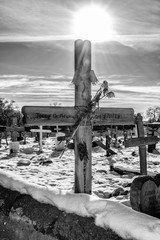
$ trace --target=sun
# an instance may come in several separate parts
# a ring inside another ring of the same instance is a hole
[[[80,38],[84,40],[86,39],[91,41],[94,42],[100,42],[104,41],[111,40],[114,38],[115,32],[113,28],[113,20],[112,18],[102,6],[96,5],[92,5],[84,8],[74,14],[73,27],[73,32],[74,36],[76,39]]]

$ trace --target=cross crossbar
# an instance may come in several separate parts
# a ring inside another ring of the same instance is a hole
[[[23,121],[26,126],[41,125],[46,125],[50,126],[59,125],[74,125],[77,119],[78,115],[78,110],[81,111],[81,108],[77,109],[73,107],[55,107],[49,106],[51,107],[43,106],[45,107],[37,106],[25,106],[22,108],[22,112],[24,116]],[[130,125],[134,124],[134,110],[131,108],[104,108],[104,107],[96,110],[94,114],[92,119],[93,125]]]
[[[126,148],[129,147],[141,146],[145,145],[149,145],[158,143],[159,139],[157,138],[159,137],[153,136],[149,137],[142,137],[129,139],[125,141],[125,146]]]

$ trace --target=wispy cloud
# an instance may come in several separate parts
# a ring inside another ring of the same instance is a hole
[[[19,75],[21,76],[15,75],[4,75],[0,76],[0,96],[11,100],[15,100],[20,107],[24,105],[49,105],[54,102],[64,103],[62,104],[65,105],[69,105],[73,105],[74,91],[74,86],[71,84],[71,80],[70,82],[71,77],[66,78],[65,76],[61,75],[54,75],[46,77],[47,76],[35,76]]]
[[[119,85],[115,85],[117,86],[112,86],[113,89],[117,89],[118,91],[122,91],[120,90],[130,92],[142,93],[157,94],[155,93],[159,94],[160,92],[160,86],[133,86]]]
[[[1,1],[0,6],[1,18],[3,18],[3,22],[1,22],[1,27],[4,33],[8,31],[12,33],[18,33],[22,32],[23,34],[27,33],[35,36],[41,33],[51,35],[64,35],[68,33],[66,28],[63,29],[68,22],[68,16],[70,13],[69,9],[66,8],[65,5],[62,5],[58,2],[48,0],[44,1],[40,0],[39,1],[35,0],[36,1],[25,0],[23,1],[11,0],[9,1]]]
[[[11,35],[6,35],[0,36],[0,42],[38,42],[51,41],[64,40],[62,41],[69,40],[73,40],[73,36],[71,35],[51,35],[45,36],[47,35],[30,36],[24,34],[23,36],[22,34],[17,36]]]
[[[0,84],[0,95],[6,99],[15,100],[19,107],[26,105],[48,106],[53,103],[57,102],[64,106],[74,106],[74,85],[70,82],[71,76],[66,79],[65,76],[61,75],[48,76],[47,78],[43,76],[31,76],[23,75],[19,76],[15,75],[6,75],[4,76],[0,76],[1,81]],[[100,103],[100,107],[131,107],[138,111],[142,112],[150,106],[156,106],[160,100],[159,91],[160,93],[160,85],[150,87],[148,86],[133,86],[129,85],[129,80],[127,83],[127,76],[125,76],[127,84],[120,84],[120,80],[122,76],[119,76],[118,83],[110,81],[114,76],[110,76],[109,85],[111,90],[115,92],[115,98],[109,99],[103,99]],[[100,81],[98,85],[92,86],[92,97],[98,89],[105,78],[105,76],[101,76],[99,79]],[[8,82],[8,84],[5,83]]]

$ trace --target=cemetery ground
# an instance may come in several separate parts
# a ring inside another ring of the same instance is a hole
[[[0,150],[0,177],[1,185],[9,185],[13,189],[17,185],[20,191],[25,193],[25,187],[19,182],[28,182],[26,183],[41,188],[47,188],[63,195],[67,192],[74,193],[74,174],[75,158],[73,149],[66,149],[61,159],[59,157],[62,151],[55,151],[55,137],[53,136],[48,138],[43,138],[43,152],[39,153],[39,143],[35,141],[35,137],[27,137],[26,144],[20,143],[20,152],[9,154],[9,149],[3,141]],[[120,202],[130,207],[130,187],[134,177],[139,175],[139,158],[138,147],[125,148],[121,145],[118,149],[111,145],[111,149],[117,153],[117,154],[110,157],[106,157],[106,151],[99,146],[92,148],[92,196],[98,196],[101,200],[109,199],[115,202]],[[131,238],[127,238],[127,234],[119,233],[113,227],[113,230],[119,235],[114,235],[107,231],[96,229],[96,235],[94,232],[93,228],[90,232],[90,236],[93,235],[92,238],[86,238],[87,239],[121,239],[119,236],[123,237],[123,239],[133,239]],[[149,175],[154,175],[160,172],[160,155],[149,153],[147,151],[147,169]],[[67,216],[67,219],[61,219],[58,226],[60,229],[60,226],[66,230],[66,225],[63,225],[65,221],[69,221]],[[35,205],[28,196],[28,199],[26,205],[30,205],[31,213]],[[75,238],[70,236],[65,238],[50,238],[53,239],[85,239],[84,237]],[[43,197],[38,192],[33,194],[35,194],[37,199],[43,202]],[[32,237],[35,239],[51,239],[49,238],[44,238],[40,235]],[[114,168],[111,172],[110,164],[111,158],[114,163]],[[80,221],[74,216],[68,217],[74,221]],[[156,148],[160,151],[160,143],[158,143]],[[88,225],[82,221],[83,228]],[[82,204],[77,202],[77,208]],[[15,179],[15,185],[11,182]],[[70,209],[74,208],[74,202]],[[4,178],[7,174],[7,180]],[[15,226],[12,221],[11,225]],[[15,238],[7,238],[12,240]],[[21,208],[16,208],[20,211]],[[23,239],[28,239],[23,236]],[[123,228],[121,230],[123,233]]]
[[[39,143],[35,141],[35,137],[27,137],[27,144],[20,143],[20,152],[9,154],[9,149],[6,145],[4,139],[0,151],[0,170],[14,174],[22,178],[27,181],[43,186],[48,186],[65,191],[74,191],[74,167],[75,163],[74,154],[74,150],[67,148],[61,159],[60,157],[61,151],[56,151],[55,146],[55,137],[51,137],[43,139],[43,152],[39,153]],[[139,175],[139,158],[138,147],[125,148],[121,144],[119,148],[110,147],[110,148],[118,154],[110,157],[106,157],[106,151],[99,146],[92,148],[92,194],[96,195],[101,198],[109,198],[113,197],[118,200],[123,200],[129,203],[129,192],[131,183],[134,177]],[[147,151],[147,164],[148,174],[154,175],[155,174],[160,173],[160,155],[149,153]],[[110,171],[110,160],[114,162],[114,166],[117,171]],[[157,144],[157,150],[160,150],[160,144]]]

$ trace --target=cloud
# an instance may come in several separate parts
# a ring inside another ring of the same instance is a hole
[[[59,34],[55,35],[47,35],[49,36],[45,35],[31,36],[20,34],[22,35],[14,36],[10,35],[8,36],[4,35],[6,36],[0,36],[0,42],[39,42],[50,41],[65,40],[63,41],[68,40],[73,40],[73,36],[71,35],[57,35]]]
[[[48,106],[56,102],[61,103],[62,106],[74,106],[74,85],[69,81],[71,80],[66,79],[65,75],[54,75],[46,77],[44,76],[31,76],[23,75],[19,76],[15,75],[8,75],[0,76],[0,95],[8,100],[15,100],[19,107],[26,105]],[[115,92],[115,98],[110,99],[104,98],[100,103],[100,107],[117,107],[126,108],[130,107],[136,110],[142,112],[150,106],[156,106],[160,100],[159,91],[160,93],[160,86],[133,86],[129,85],[129,80],[127,83],[127,76],[118,76],[112,75],[109,79],[116,78],[120,81],[116,85],[116,82],[109,84],[110,89]],[[92,96],[94,96],[96,92],[100,87],[104,77],[106,76],[100,76],[100,82],[97,86],[92,86]],[[121,78],[125,78],[127,85],[120,84]],[[71,79],[71,76],[67,78]]]
[[[134,34],[126,35],[117,35],[115,39],[116,40],[123,44],[131,47],[135,49],[142,50],[140,51],[145,50],[147,52],[155,50],[159,50],[160,46],[160,41],[159,43],[160,35],[160,30],[159,28],[158,33],[154,34],[140,34],[132,35]]]
[[[13,75],[1,75],[0,78],[0,94],[1,96],[10,100],[15,100],[17,104],[21,107],[24,105],[49,105],[54,102],[59,102],[64,104],[62,105],[68,105],[72,104],[73,106],[74,92],[74,87],[71,83],[69,79],[68,79],[63,75],[55,75],[49,76],[48,75],[47,80],[45,76],[35,76],[19,75],[21,76]]]
[[[1,27],[5,28],[6,26],[12,32],[19,33],[19,32],[31,34],[36,35],[43,32],[43,34],[51,33],[52,34],[64,34],[65,30],[66,29],[62,30],[65,25],[67,21],[68,11],[69,13],[68,9],[57,3],[53,1],[48,0],[44,1],[40,0],[39,1],[35,0],[36,1],[25,0],[23,1],[12,0],[8,1],[2,1],[0,5],[1,16],[3,19],[3,23],[1,23]],[[63,28],[59,28],[59,23],[62,27]]]
[[[126,92],[124,91],[128,92],[143,93],[158,94],[160,93],[160,86],[132,86],[120,85],[119,85],[112,86],[112,89],[117,89],[115,90]]]
[[[111,7],[115,16],[116,28],[117,31],[121,32],[121,34],[151,34],[159,32],[160,26],[159,27],[160,15],[159,16],[160,8],[160,2],[156,0],[151,1],[149,0],[142,0],[138,2],[133,0],[130,1],[124,0],[122,4],[121,1],[118,5],[116,1],[111,1]]]

